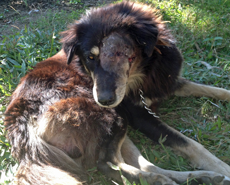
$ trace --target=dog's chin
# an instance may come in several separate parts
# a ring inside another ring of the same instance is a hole
[[[113,104],[109,105],[104,105],[100,104],[96,99],[95,101],[100,107],[109,108],[113,108],[117,106],[121,103],[122,99],[119,101],[115,101]],[[94,99],[95,99],[95,98],[94,97]]]
[[[95,101],[100,107],[109,108],[113,108],[117,106],[121,103],[123,99],[125,94],[122,96],[116,96],[116,100],[113,104],[105,105],[101,104],[98,100],[98,98],[96,94],[94,92],[93,96]]]

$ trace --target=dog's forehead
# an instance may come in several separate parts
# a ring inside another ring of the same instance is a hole
[[[134,43],[130,37],[129,36],[116,33],[113,33],[109,35],[108,36],[103,38],[101,43],[100,50],[100,54],[103,53],[107,54],[117,52],[122,52],[127,54],[128,55],[132,53],[134,48]]]
[[[106,37],[102,39],[102,42],[103,46],[108,47],[112,45],[116,46],[123,45],[131,46],[133,43],[132,44],[131,39],[128,39],[126,35],[122,35],[115,32],[116,33],[112,33]]]

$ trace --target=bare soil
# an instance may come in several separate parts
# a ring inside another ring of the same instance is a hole
[[[25,27],[25,25],[29,24],[31,22],[35,22],[42,16],[46,16],[46,14],[47,10],[56,11],[63,10],[68,12],[69,11],[73,11],[78,9],[82,9],[84,7],[89,7],[96,6],[100,4],[107,4],[112,2],[112,0],[79,0],[79,2],[75,4],[70,3],[69,4],[70,0],[0,0],[0,41],[3,35],[9,35],[16,31],[18,31]]]

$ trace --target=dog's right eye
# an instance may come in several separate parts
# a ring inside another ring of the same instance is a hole
[[[93,60],[94,60],[94,56],[93,55],[89,55],[88,58],[88,59]]]

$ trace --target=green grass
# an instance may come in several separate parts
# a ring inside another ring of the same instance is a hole
[[[183,76],[191,80],[206,84],[211,84],[223,88],[230,89],[229,81],[230,67],[230,1],[226,0],[163,0],[154,1],[148,0],[149,5],[154,3],[161,12],[165,21],[169,21],[168,25],[177,39],[177,45],[180,48],[185,60]],[[60,49],[59,36],[59,32],[65,30],[67,24],[78,18],[84,10],[77,10],[70,13],[62,11],[54,13],[50,11],[45,15],[36,23],[31,23],[17,33],[3,36],[0,45],[0,112],[1,116],[0,123],[0,183],[6,184],[11,177],[16,168],[17,164],[10,156],[10,147],[4,135],[3,120],[3,113],[9,100],[9,97],[21,78],[27,70],[32,68],[36,62],[41,61],[54,54]],[[225,162],[230,164],[230,126],[229,122],[230,112],[230,103],[206,98],[196,98],[192,97],[184,98],[172,97],[171,99],[164,102],[160,109],[160,116],[162,120],[202,144],[209,150]],[[142,152],[143,156],[155,164],[166,169],[183,171],[188,170],[194,170],[187,160],[175,154],[168,148],[166,148],[162,145],[156,145],[140,133],[129,128],[129,135],[134,142]],[[93,168],[88,172],[90,173],[89,180],[92,184],[113,184]],[[9,177],[4,177],[6,173]]]

